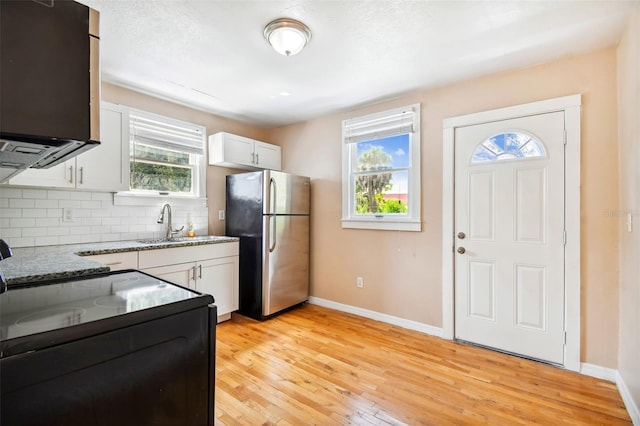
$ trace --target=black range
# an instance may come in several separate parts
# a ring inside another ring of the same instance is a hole
[[[198,293],[138,271],[130,270],[39,283],[35,285],[12,286],[0,296],[0,375],[2,379],[0,420],[3,425],[76,425],[138,425],[213,424],[213,405],[215,374],[215,330],[217,315],[212,296]]]

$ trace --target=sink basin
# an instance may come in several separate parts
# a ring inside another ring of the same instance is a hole
[[[223,241],[228,239],[228,237],[222,236],[205,235],[207,236],[183,237],[177,237],[169,239],[163,238],[149,239],[141,240],[137,241],[144,244],[165,244],[185,242],[204,242]]]

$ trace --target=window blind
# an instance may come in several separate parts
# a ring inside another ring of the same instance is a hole
[[[130,117],[130,128],[132,143],[152,146],[192,154],[204,155],[205,132],[204,127],[182,122],[137,111],[132,111]]]
[[[395,136],[402,134],[411,133],[415,132],[415,114],[412,108],[404,108],[390,111],[383,115],[376,114],[343,121],[343,139],[345,144],[349,144]]]

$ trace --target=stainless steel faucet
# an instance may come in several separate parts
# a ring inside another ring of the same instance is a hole
[[[185,228],[183,226],[179,229],[172,229],[172,215],[171,208],[170,204],[167,203],[162,206],[160,215],[157,221],[160,224],[164,223],[164,219],[165,211],[166,210],[168,214],[167,228],[166,232],[165,239],[169,240],[172,239],[174,234],[181,232]]]

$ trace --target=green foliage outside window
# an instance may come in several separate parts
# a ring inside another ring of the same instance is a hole
[[[130,177],[130,188],[133,189],[165,192],[192,193],[192,170],[190,166],[190,154],[139,144],[132,144],[131,148]]]
[[[131,162],[130,171],[130,185],[131,189],[151,190],[166,192],[175,192],[190,193],[192,189],[192,169],[188,168],[171,166],[172,165],[155,164],[139,162]]]
[[[391,182],[392,176],[391,172],[377,173],[357,176],[355,188],[356,214],[363,214],[390,213],[408,213],[407,204],[401,200],[384,198],[384,191],[389,191],[392,187]],[[389,170],[392,166],[392,157],[384,151],[382,147],[378,146],[372,146],[369,150],[362,152],[358,159],[358,163],[357,172]]]

